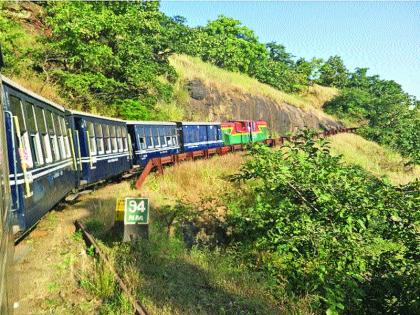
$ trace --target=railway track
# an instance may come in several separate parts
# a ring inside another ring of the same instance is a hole
[[[99,260],[103,262],[113,275],[120,288],[124,293],[129,300],[134,310],[136,315],[147,315],[149,314],[144,306],[133,296],[128,287],[121,278],[117,272],[113,267],[105,253],[99,248],[98,244],[94,238],[87,230],[83,223],[77,220],[76,219],[75,224],[77,230],[81,231],[86,244],[90,247],[92,245],[94,249],[94,253],[99,259]]]

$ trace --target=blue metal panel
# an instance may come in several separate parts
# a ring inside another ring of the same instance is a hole
[[[48,163],[44,158],[44,163],[40,165],[35,164],[31,167],[27,169],[27,175],[25,179],[21,165],[21,156],[18,149],[19,139],[16,134],[10,111],[9,95],[14,95],[22,101],[26,101],[63,118],[65,113],[55,107],[40,100],[13,87],[8,86],[5,90],[7,96],[4,110],[6,113],[6,127],[10,172],[10,180],[12,196],[12,210],[14,214],[14,224],[17,224],[23,233],[32,226],[48,211],[63,198],[68,193],[75,188],[76,182],[76,172],[73,166],[73,159],[61,156],[61,160]],[[25,181],[29,184],[30,193],[25,196]],[[30,143],[31,148],[26,149],[35,152],[32,147],[34,143]],[[44,149],[44,143],[40,144]],[[22,106],[28,106],[26,103]]]
[[[114,151],[107,153],[92,155],[89,151],[89,147],[87,135],[87,122],[90,122],[103,125],[119,127],[127,128],[126,124],[123,122],[103,118],[88,116],[90,115],[85,116],[81,114],[74,114],[75,126],[78,132],[80,144],[79,143],[82,165],[82,175],[81,177],[85,184],[90,184],[116,176],[128,171],[131,167],[132,163],[129,152],[126,150],[123,152],[114,152]]]
[[[185,123],[179,122],[178,125],[182,131],[182,141],[183,139],[182,147],[185,152],[205,149],[219,147],[224,145],[222,140],[222,136],[220,128],[220,124],[216,123],[215,124],[207,123],[196,123],[198,124],[190,123]]]
[[[209,125],[207,126],[208,140],[208,148],[211,148],[220,147],[224,145],[222,138],[221,128],[220,124],[215,124],[213,125]]]
[[[155,125],[149,121],[146,125],[140,122],[133,125],[130,124],[128,129],[133,140],[136,139],[136,143],[133,147],[134,156],[133,160],[133,164],[143,166],[147,163],[149,159],[156,157],[161,157],[179,153],[180,152],[179,141],[176,135],[176,126],[168,122],[168,126],[161,122]],[[175,144],[173,137],[176,137]],[[168,141],[167,137],[171,137]],[[142,133],[144,129],[145,133]],[[151,139],[153,139],[153,144],[151,140]]]

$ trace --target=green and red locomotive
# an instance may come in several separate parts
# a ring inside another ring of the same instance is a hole
[[[268,129],[267,122],[260,120],[255,121],[251,120],[237,120],[233,121],[229,121],[221,123],[221,128],[223,136],[223,141],[225,145],[241,144],[245,144],[251,142],[256,142],[263,141],[268,138]]]

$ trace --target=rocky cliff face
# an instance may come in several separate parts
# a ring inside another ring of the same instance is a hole
[[[266,97],[248,94],[241,91],[221,91],[216,88],[210,86],[206,86],[201,80],[189,80],[186,85],[190,97],[186,109],[188,118],[204,120],[221,121],[233,119],[251,119],[255,120],[260,119],[267,121],[271,129],[277,131],[281,136],[292,130],[292,132],[304,127],[327,130],[333,128],[341,127],[342,125],[318,110],[312,109],[303,110],[285,103],[278,103]]]

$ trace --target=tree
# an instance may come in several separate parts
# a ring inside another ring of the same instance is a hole
[[[122,104],[132,104],[138,101],[149,114],[158,100],[170,101],[172,88],[169,82],[176,78],[175,70],[170,66],[167,58],[169,54],[168,42],[164,40],[162,23],[164,16],[159,10],[159,5],[155,2],[68,2],[64,3],[54,2],[47,5],[48,13],[47,23],[51,30],[51,36],[44,38],[48,48],[43,57],[45,61],[44,67],[54,79],[60,83],[66,96],[74,105],[87,110],[93,110],[126,117],[127,111]],[[107,104],[105,108],[98,104]],[[121,100],[132,100],[127,103]]]
[[[209,22],[202,30],[206,36],[203,42],[203,47],[201,56],[204,61],[208,61],[220,67],[228,70],[246,73],[252,76],[256,73],[257,69],[255,65],[261,60],[267,59],[267,52],[264,45],[260,43],[252,30],[242,25],[240,21],[220,15],[216,20]]]
[[[341,88],[346,86],[348,78],[348,71],[344,64],[343,60],[338,56],[332,56],[321,66],[320,71],[319,84],[327,86],[332,86]]]
[[[269,54],[269,58],[274,61],[283,63],[289,66],[293,66],[294,64],[293,57],[295,57],[291,54],[286,52],[286,49],[284,45],[279,44],[275,42],[271,42],[266,44]]]

